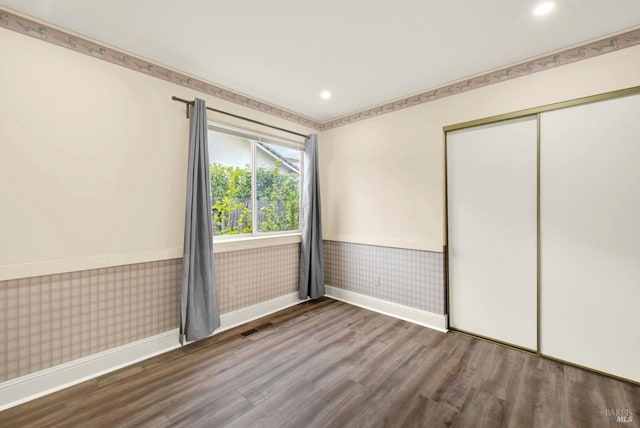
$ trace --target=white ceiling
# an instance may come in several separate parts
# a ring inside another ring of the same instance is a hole
[[[556,0],[556,9],[546,17],[533,17],[532,10],[541,0],[335,0],[272,0],[268,1],[196,0],[121,0],[99,1],[75,0],[0,0],[0,4],[15,10],[244,94],[321,121],[337,117],[447,83],[635,27],[640,26],[640,0]],[[325,88],[334,96],[325,102],[318,95]]]

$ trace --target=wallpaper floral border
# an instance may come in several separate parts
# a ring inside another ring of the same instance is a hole
[[[508,67],[436,88],[415,95],[390,102],[365,110],[321,123],[320,130],[327,130],[362,120],[453,95],[535,73],[593,57],[640,44],[640,28],[590,43]]]
[[[211,95],[215,97],[315,129],[323,131],[446,97],[523,76],[557,67],[640,44],[640,28],[560,52],[453,83],[324,122],[320,122],[192,77],[122,52],[48,26],[42,23],[13,14],[0,8],[0,26],[81,53]]]
[[[189,76],[151,62],[68,33],[51,27],[45,24],[13,14],[0,8],[0,26],[53,44],[115,64],[161,79],[205,93],[221,99],[297,123],[315,129],[319,129],[321,123],[286,110]]]

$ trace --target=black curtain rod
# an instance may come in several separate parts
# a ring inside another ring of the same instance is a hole
[[[272,125],[252,119],[242,116],[220,110],[209,107],[207,107],[207,110],[233,117],[239,119],[244,120],[256,124],[274,129],[295,135],[305,138],[307,138],[307,135]],[[195,101],[190,101],[176,97],[177,96],[172,96],[172,100],[177,101],[184,103],[188,105],[193,105]],[[189,119],[189,109],[188,107],[186,115]]]

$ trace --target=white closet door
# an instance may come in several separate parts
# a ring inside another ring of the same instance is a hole
[[[537,121],[535,116],[447,133],[449,287],[450,325],[455,328],[533,350],[537,349]]]
[[[541,353],[639,382],[640,381],[640,95],[636,95],[544,113],[541,119]]]

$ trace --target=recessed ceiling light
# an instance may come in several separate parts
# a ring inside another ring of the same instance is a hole
[[[320,93],[320,97],[325,100],[331,98],[331,93],[329,91],[325,90]]]
[[[534,10],[534,15],[537,16],[541,16],[547,14],[552,11],[555,7],[555,3],[551,2],[546,2],[539,4]]]

